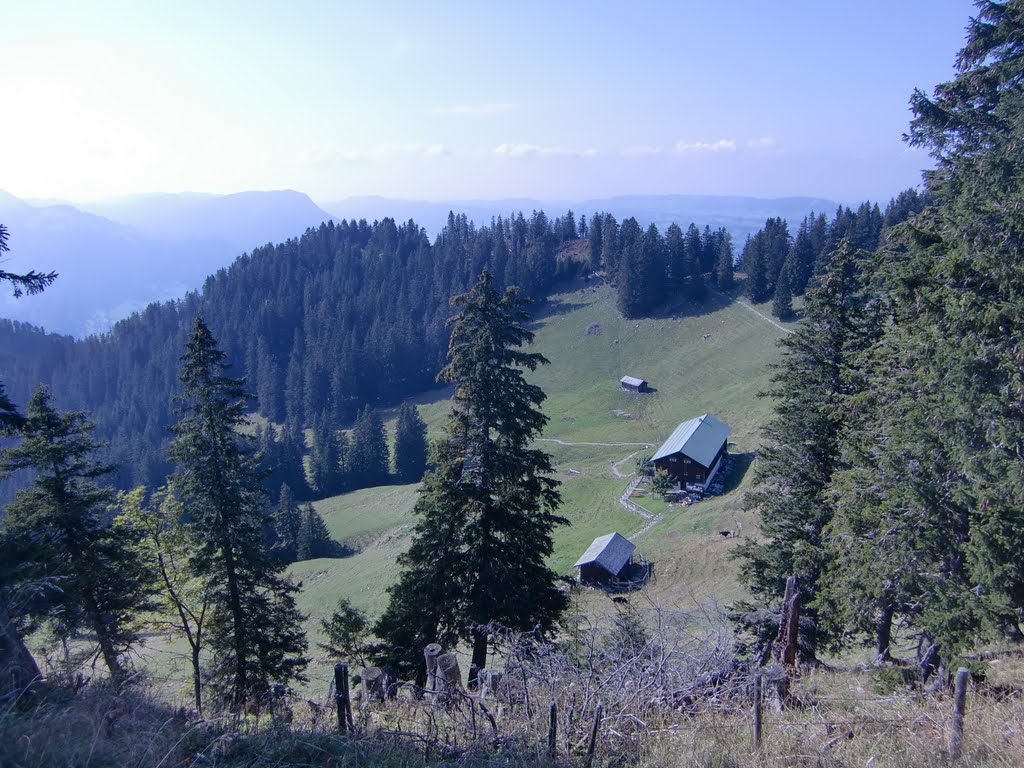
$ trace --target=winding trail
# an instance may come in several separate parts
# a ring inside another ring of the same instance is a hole
[[[552,442],[564,446],[586,446],[609,447],[638,447],[647,448],[654,447],[650,444],[644,443],[616,442],[582,442],[564,441],[560,439],[550,438],[535,438],[535,441],[542,442]]]
[[[790,335],[794,333],[794,331],[785,327],[775,320],[756,309],[745,300],[738,298],[734,298],[730,300],[756,315],[783,332]]]

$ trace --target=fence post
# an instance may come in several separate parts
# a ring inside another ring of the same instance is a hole
[[[955,683],[955,689],[952,716],[951,730],[949,742],[949,757],[952,762],[960,758],[962,749],[964,716],[967,685],[970,673],[968,669],[961,667],[957,672]]]
[[[549,714],[548,745],[548,752],[550,759],[555,760],[557,753],[556,743],[557,721],[557,704],[553,699],[550,703]]]
[[[603,716],[603,705],[599,704],[596,709],[585,760],[584,768],[591,768],[597,739],[599,731],[599,727]]]
[[[753,725],[754,730],[753,737],[754,746],[755,750],[760,749],[762,738],[762,680],[760,672],[756,672],[754,678]]]
[[[338,729],[339,733],[345,733],[354,725],[351,710],[349,694],[348,663],[340,663],[335,665],[335,695],[338,723]]]

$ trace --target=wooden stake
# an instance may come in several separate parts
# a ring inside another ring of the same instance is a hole
[[[762,734],[762,680],[761,675],[758,671],[754,677],[753,725],[754,729],[753,737],[755,750],[761,748]]]
[[[970,673],[968,669],[961,667],[957,672],[955,683],[955,688],[952,717],[951,730],[949,742],[949,757],[952,762],[960,759],[962,748],[965,704],[967,685]]]
[[[335,665],[335,695],[339,733],[346,733],[354,727],[349,695],[349,687],[348,664],[340,663]]]
[[[603,715],[603,705],[599,704],[596,709],[589,742],[584,765],[584,768],[591,768],[593,758],[600,725]]]
[[[557,755],[556,741],[557,725],[557,704],[553,699],[550,703],[549,714],[548,745],[548,754],[553,761]]]

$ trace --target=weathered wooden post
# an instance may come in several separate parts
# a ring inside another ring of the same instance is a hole
[[[965,702],[967,686],[970,674],[968,669],[962,667],[958,669],[955,681],[955,686],[949,747],[949,759],[954,762],[960,758],[962,750]]]
[[[778,636],[775,645],[776,659],[787,667],[795,668],[799,639],[799,594],[795,575],[787,579]]]
[[[443,653],[442,647],[436,643],[431,643],[424,647],[424,655],[426,667],[426,690],[430,691],[434,691],[438,690],[436,677],[437,665],[437,657]]]
[[[598,735],[599,731],[599,727],[603,717],[603,705],[599,703],[596,709],[585,760],[584,768],[591,768]]]
[[[760,672],[754,675],[753,694],[753,724],[754,732],[753,737],[755,750],[761,748],[762,734],[762,680]]]
[[[335,695],[339,733],[346,733],[352,723],[351,709],[349,697],[349,689],[348,664],[340,663],[335,665]]]
[[[549,712],[548,747],[548,755],[551,760],[555,760],[557,753],[556,741],[557,727],[557,704],[553,699],[550,703]]]

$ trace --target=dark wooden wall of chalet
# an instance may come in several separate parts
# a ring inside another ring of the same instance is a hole
[[[586,583],[595,583],[602,584],[606,583],[613,578],[613,575],[599,565],[594,563],[591,563],[580,566],[580,581]]]
[[[655,461],[655,468],[667,471],[670,476],[677,481],[686,482],[705,482],[710,469],[691,459],[689,464],[685,463],[682,455],[678,453]],[[728,446],[724,443],[712,463],[712,466],[724,456]],[[700,473],[700,480],[696,478]],[[671,461],[675,457],[675,463]]]

